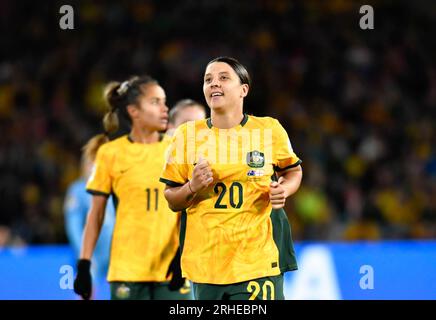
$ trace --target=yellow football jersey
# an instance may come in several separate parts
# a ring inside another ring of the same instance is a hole
[[[159,282],[168,280],[166,274],[170,263],[175,254],[179,244],[178,238],[179,232],[179,216],[170,210],[163,194],[164,186],[159,181],[159,177],[165,162],[165,152],[171,140],[165,139],[155,143],[147,144],[135,143],[126,135],[101,146],[97,154],[94,169],[87,183],[87,191],[92,194],[113,195],[116,211],[116,219],[112,241],[108,281],[130,281],[134,282],[147,281],[154,281]]]
[[[230,284],[268,276],[272,276],[297,268],[288,220],[283,210],[273,210],[269,198],[269,188],[276,171],[285,170],[299,165],[301,161],[293,151],[287,133],[277,120],[269,117],[259,117],[244,115],[241,124],[231,129],[219,129],[213,126],[210,119],[186,123],[177,129],[167,154],[167,161],[160,180],[170,186],[184,185],[192,176],[195,163],[202,157],[208,160],[212,170],[214,181],[208,188],[196,195],[191,206],[182,214],[181,241],[183,245],[182,268],[184,276],[196,283]]]

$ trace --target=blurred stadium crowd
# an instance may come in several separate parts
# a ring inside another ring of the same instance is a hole
[[[5,0],[0,2],[1,35],[0,76],[0,245],[66,243],[62,205],[66,188],[79,174],[80,147],[94,134],[102,130],[101,119],[105,107],[102,100],[102,87],[109,80],[122,80],[132,74],[148,73],[157,78],[166,90],[170,106],[180,98],[192,98],[202,102],[202,82],[205,63],[219,55],[234,56],[247,66],[254,83],[245,105],[247,113],[277,117],[288,131],[295,151],[303,160],[303,184],[298,193],[286,202],[295,240],[334,240],[436,238],[436,179],[435,128],[436,92],[435,37],[436,1],[365,1],[375,9],[375,30],[359,29],[359,8],[363,3],[345,0],[319,1],[153,1],[133,2],[69,1],[75,10],[75,30],[59,30],[59,7],[63,4],[55,1],[35,2]]]

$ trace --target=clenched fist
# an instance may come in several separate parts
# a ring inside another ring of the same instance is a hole
[[[274,209],[280,209],[284,207],[286,199],[285,195],[285,191],[283,187],[282,187],[280,183],[283,179],[281,177],[278,182],[275,181],[271,182],[269,195],[273,210]]]
[[[192,178],[189,182],[191,191],[194,193],[196,193],[208,187],[213,181],[213,174],[209,164],[207,160],[200,158],[199,162],[195,165],[193,172]]]

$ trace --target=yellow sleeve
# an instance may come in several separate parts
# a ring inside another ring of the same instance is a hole
[[[107,148],[103,145],[104,146],[100,147],[97,153],[95,162],[90,176],[88,179],[86,187],[86,191],[94,195],[102,195],[109,196],[111,192],[112,181],[111,180],[110,169],[109,171],[111,161],[110,157],[107,152]]]
[[[282,171],[300,165],[302,162],[294,152],[286,130],[281,125],[278,120],[274,119],[273,131],[274,141],[273,147],[274,161],[274,167],[275,171]]]
[[[185,184],[188,180],[188,170],[189,166],[187,162],[187,147],[186,126],[187,125],[183,124],[176,130],[169,146],[166,153],[166,159],[163,171],[161,175],[160,181],[172,187],[176,187]]]

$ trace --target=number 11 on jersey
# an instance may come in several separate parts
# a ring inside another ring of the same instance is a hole
[[[150,211],[152,206],[151,205],[151,200],[152,192],[151,188],[146,188],[147,202],[147,211]],[[158,204],[159,190],[156,188],[154,188],[155,200],[154,211],[157,211],[158,209]]]

